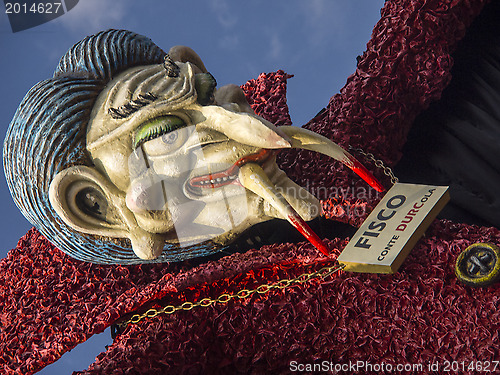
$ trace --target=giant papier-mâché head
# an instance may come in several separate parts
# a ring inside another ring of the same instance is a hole
[[[231,85],[216,89],[216,83],[196,53],[187,47],[174,47],[166,54],[147,38],[124,30],[110,30],[86,38],[71,48],[61,60],[53,78],[40,82],[30,90],[20,105],[9,128],[4,147],[4,166],[9,187],[16,203],[24,215],[54,244],[74,258],[97,263],[131,264],[145,262],[175,261],[212,254],[228,246],[242,233],[253,225],[275,218],[287,220],[321,248],[321,242],[304,223],[321,213],[320,201],[290,180],[277,166],[275,156],[280,149],[304,148],[325,154],[343,162],[378,190],[383,189],[370,174],[350,155],[331,141],[315,133],[297,127],[283,126],[278,128],[253,112],[239,86]]]

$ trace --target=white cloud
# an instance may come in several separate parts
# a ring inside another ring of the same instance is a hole
[[[306,3],[308,4],[304,4],[309,10],[309,12],[305,12],[306,16],[312,17],[314,19],[321,18],[324,14],[326,5],[324,0],[310,0]]]
[[[112,27],[114,25],[125,17],[128,1],[122,0],[80,0],[76,6],[64,15],[55,20],[61,23],[62,26],[72,31],[78,32],[80,31],[89,32],[89,30],[93,32],[98,31]]]
[[[282,57],[283,49],[283,43],[278,34],[276,33],[275,33],[270,36],[270,39],[269,58],[274,60],[278,60]]]
[[[211,0],[209,4],[211,8],[216,15],[218,23],[225,28],[229,29],[236,25],[238,20],[234,13],[230,9],[230,3],[226,0]]]
[[[316,0],[310,0],[308,1],[299,1],[299,8],[303,17],[305,24],[309,41],[314,46],[320,44],[324,45],[325,42],[336,35],[341,35],[345,26],[344,18],[346,11],[345,6],[346,4],[342,1]]]
[[[227,34],[229,35],[224,35],[218,42],[219,47],[223,49],[227,49],[232,50],[236,48],[240,45],[240,40],[238,35],[236,34]]]

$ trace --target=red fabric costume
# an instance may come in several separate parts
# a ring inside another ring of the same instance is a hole
[[[500,243],[500,230],[436,220],[418,243],[396,275],[377,275],[337,273],[324,280],[315,279],[303,284],[250,297],[155,317],[130,325],[88,369],[77,374],[249,373],[283,373],[289,370],[290,362],[311,363],[326,360],[338,365],[359,361],[392,364],[422,363],[428,373],[428,363],[450,361],[466,362],[499,360],[500,301],[497,286],[476,290],[460,285],[454,275],[454,259],[465,247],[477,241]],[[131,266],[100,266],[75,261],[58,250],[33,229],[27,233],[0,264],[0,373],[30,375],[56,360],[67,351],[131,312],[144,310],[151,306],[176,305],[249,289],[331,265],[347,240],[325,240],[334,255],[330,258],[323,257],[308,243],[292,244],[282,243],[228,256],[193,267],[190,263]],[[326,109],[306,126],[345,146],[360,147],[393,165],[398,161],[410,127],[415,117],[437,99],[450,80],[451,54],[473,19],[480,13],[486,0],[392,0],[386,2],[365,53],[341,93],[332,98]],[[364,200],[354,196],[334,197],[339,188],[350,189],[365,185],[346,168],[328,158],[319,158],[305,151],[289,151],[280,153],[279,164],[293,180],[313,191],[321,191],[326,216],[358,226],[380,198],[374,192]],[[290,124],[285,96],[287,73],[278,72],[260,76],[243,87],[251,104],[258,114],[279,125]],[[368,165],[379,178],[385,178],[373,165]]]

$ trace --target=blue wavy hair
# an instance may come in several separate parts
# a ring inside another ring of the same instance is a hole
[[[189,257],[205,255],[218,251],[212,243],[201,244],[187,249],[167,244],[162,255],[154,261],[144,261],[135,256],[128,240],[118,241],[77,232],[66,224],[56,213],[49,202],[49,185],[57,173],[73,165],[94,165],[86,149],[86,132],[90,114],[98,95],[110,80],[119,73],[133,66],[163,63],[166,54],[148,38],[125,30],[108,30],[85,38],[73,46],[61,59],[52,78],[39,82],[26,95],[20,104],[8,129],[4,145],[3,156],[6,179],[14,201],[24,216],[52,243],[72,257],[84,261],[103,264],[130,264],[175,261],[187,258],[186,252],[190,253]]]

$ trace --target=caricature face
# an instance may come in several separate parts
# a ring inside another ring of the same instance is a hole
[[[351,156],[329,140],[309,131],[293,127],[276,127],[264,119],[255,115],[244,98],[242,91],[234,85],[215,90],[212,77],[206,73],[195,74],[196,68],[190,63],[174,64],[176,72],[172,75],[160,64],[132,68],[120,74],[105,88],[96,101],[87,130],[87,148],[96,167],[71,167],[59,173],[51,183],[50,200],[59,215],[77,231],[104,236],[129,238],[135,253],[140,259],[154,259],[160,255],[166,243],[187,246],[209,240],[225,246],[252,225],[273,218],[287,219],[303,233],[309,232],[305,222],[320,214],[320,204],[316,198],[290,180],[276,165],[275,156],[280,149],[294,147],[314,150],[338,159],[375,185],[373,177]]]
[[[211,119],[220,116],[222,120],[231,121],[232,114],[213,106],[194,105],[179,112],[158,117],[140,125],[135,135],[134,150],[129,158],[129,170],[130,182],[126,196],[127,207],[134,213],[139,224],[143,229],[156,233],[172,232],[174,226],[176,238],[181,244],[222,236],[229,236],[240,226],[245,227],[256,222],[255,218],[263,215],[257,210],[259,198],[245,189],[238,178],[240,167],[248,160],[261,165],[273,175],[277,172],[272,153],[268,150],[254,146],[243,144],[214,129]]]
[[[204,99],[205,105],[200,104],[200,96],[212,97],[214,93],[195,89],[199,78],[208,78],[203,74],[195,75],[192,64],[179,63],[180,73],[178,77],[167,77],[163,65],[134,68],[119,75],[98,98],[87,133],[87,147],[99,172],[116,187],[122,197],[118,202],[118,216],[127,210],[129,231],[138,231],[144,234],[133,249],[138,256],[148,258],[157,256],[162,246],[152,252],[147,248],[152,241],[147,237],[160,238],[158,242],[178,243],[182,246],[209,240],[226,244],[252,225],[276,217],[284,217],[261,197],[245,187],[239,176],[242,166],[249,163],[260,167],[273,184],[278,184],[291,195],[296,195],[298,189],[302,190],[299,199],[292,198],[290,202],[308,221],[319,214],[319,202],[307,192],[294,184],[276,167],[274,150],[291,147],[287,136],[270,123],[252,113],[248,105],[241,102],[242,91],[234,86],[222,89],[217,101]]]
[[[249,162],[260,165],[275,182],[284,175],[276,166],[273,150],[256,145],[261,143],[278,149],[288,144],[265,126],[265,120],[248,115],[229,111],[215,105],[201,106],[196,102],[174,111],[166,111],[134,126],[131,139],[129,133],[114,139],[107,145],[93,150],[92,155],[99,169],[108,175],[112,183],[124,193],[126,208],[132,212],[139,227],[148,232],[165,235],[166,241],[179,242],[181,246],[212,239],[224,243],[257,222],[280,216],[272,206],[263,204],[262,198],[243,187],[239,178],[240,167]],[[219,123],[238,128],[244,133],[244,127],[254,123],[259,125],[272,136],[266,141],[257,137],[253,142],[231,137],[223,133]],[[310,198],[311,205],[316,204],[316,200],[304,191],[304,196]],[[111,150],[123,150],[119,157]],[[116,158],[128,161],[117,163]],[[305,215],[314,210],[309,207]]]

